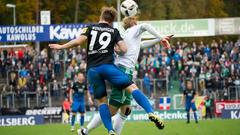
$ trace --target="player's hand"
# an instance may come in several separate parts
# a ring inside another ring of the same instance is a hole
[[[114,50],[118,55],[122,56],[123,54],[118,45],[116,45],[114,46]]]
[[[168,48],[172,48],[171,47],[169,42],[170,40],[173,36],[174,35],[171,35],[164,37],[160,42],[164,47],[170,49]]]
[[[170,41],[171,39],[174,35],[171,35],[164,37],[166,40]]]
[[[193,99],[192,98],[191,103],[194,103],[196,101]]]
[[[61,48],[62,46],[58,44],[49,44],[49,47],[53,49],[63,49]]]
[[[120,52],[120,50],[118,46],[116,44],[114,47],[114,51],[116,52]]]

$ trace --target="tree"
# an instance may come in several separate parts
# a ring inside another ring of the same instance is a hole
[[[165,6],[163,2],[165,0],[157,0],[159,1],[153,0],[138,0],[137,2],[139,6],[140,14],[140,20],[149,20],[150,17],[152,19],[150,20],[154,20],[165,19],[166,17],[166,10]]]
[[[206,11],[206,17],[227,17],[228,15],[225,10],[225,5],[223,0],[206,0],[207,2],[206,9],[207,13]]]

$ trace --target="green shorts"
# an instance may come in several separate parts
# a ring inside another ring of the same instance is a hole
[[[132,97],[132,95],[125,90],[122,90],[117,88],[113,86],[110,88],[112,89],[109,100],[109,104],[115,107],[119,108],[124,105],[131,105]],[[128,75],[131,80],[133,79],[133,70],[122,66],[118,66],[122,71]]]

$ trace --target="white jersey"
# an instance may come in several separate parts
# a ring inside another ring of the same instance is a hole
[[[159,39],[156,40],[159,41],[160,41],[161,38],[154,29],[150,25],[146,24],[142,23],[144,24],[141,24],[133,26],[125,31],[123,38],[127,46],[128,50],[123,56],[116,56],[115,60],[115,64],[118,65],[120,65],[129,68],[133,69],[135,66],[135,65],[137,62],[141,47],[141,34],[146,31],[150,32],[152,34]]]

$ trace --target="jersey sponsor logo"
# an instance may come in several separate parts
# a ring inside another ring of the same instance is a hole
[[[87,28],[83,28],[81,32],[81,34],[83,34],[87,32],[88,28],[86,27]]]
[[[83,88],[78,88],[78,92],[83,92]]]
[[[19,115],[17,116],[0,116],[0,126],[17,126],[30,125],[34,125],[43,124],[43,122],[44,120],[42,115],[34,116],[27,116],[23,115]]]
[[[107,50],[92,50],[94,51],[89,51],[88,53],[89,55],[98,53],[102,54],[110,52]]]

